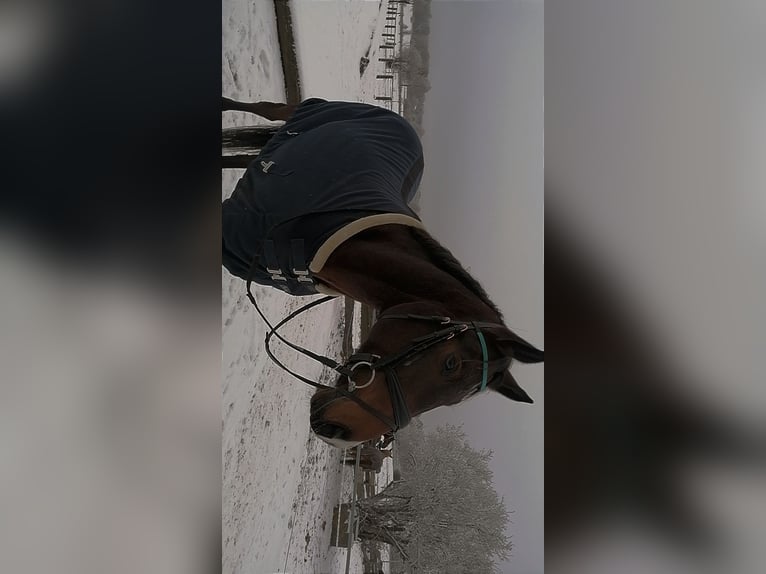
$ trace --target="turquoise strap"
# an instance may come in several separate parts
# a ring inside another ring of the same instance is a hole
[[[483,357],[482,376],[482,381],[481,386],[479,392],[483,392],[486,388],[488,381],[488,352],[486,344],[485,339],[481,331],[477,328],[475,328],[475,331],[479,340],[482,350]]]

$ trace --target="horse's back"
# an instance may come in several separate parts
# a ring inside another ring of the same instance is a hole
[[[251,263],[265,240],[274,240],[281,261],[279,267],[290,268],[287,254],[294,238],[304,241],[304,258],[309,263],[317,250],[331,234],[348,223],[369,215],[382,214],[398,214],[418,219],[408,204],[416,192],[423,169],[422,147],[415,131],[405,119],[391,111],[365,103],[328,101],[315,98],[302,102],[290,118],[261,151],[239,182],[231,197],[223,202],[223,264],[235,275],[244,278],[250,275],[259,283],[271,284],[265,267],[258,272],[251,269]],[[290,285],[292,294],[308,294],[315,291],[308,285]]]
[[[364,103],[328,101],[315,98],[302,102],[293,115],[261,151],[258,160],[252,163],[232,196],[233,200],[244,199],[251,210],[268,216],[274,224],[302,213],[319,213],[331,211],[353,211],[386,212],[407,210],[407,204],[415,193],[422,171],[422,149],[418,136],[407,120],[389,110]]]
[[[422,146],[416,132],[406,119],[390,110],[361,102],[329,101],[313,98],[301,103],[291,117],[262,150],[260,155],[267,157],[278,155],[283,161],[298,157],[309,165],[320,166],[325,162],[343,161],[346,168],[365,167],[377,158],[392,163],[401,163],[407,167],[422,155]]]

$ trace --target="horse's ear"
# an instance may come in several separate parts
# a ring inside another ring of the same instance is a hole
[[[494,390],[506,397],[515,401],[532,404],[534,402],[530,396],[521,388],[511,374],[509,370],[506,370],[501,381],[498,386],[494,387]]]
[[[517,337],[509,342],[512,352],[512,357],[517,360],[524,363],[539,363],[544,361],[544,353],[542,350],[538,349],[519,337]]]
[[[538,349],[508,329],[504,327],[494,332],[495,337],[494,339],[500,351],[506,356],[524,363],[539,363],[544,361],[544,352]]]

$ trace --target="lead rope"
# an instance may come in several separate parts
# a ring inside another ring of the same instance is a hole
[[[272,352],[269,344],[272,335],[276,335],[279,339],[295,350],[310,357],[340,373],[347,376],[353,375],[353,372],[330,358],[318,355],[283,338],[277,330],[281,326],[298,315],[316,306],[335,298],[331,295],[310,303],[290,314],[274,326],[268,320],[256,302],[251,290],[251,281],[246,281],[247,297],[253,305],[270,330],[267,334],[265,340],[265,347],[268,355],[278,366],[302,382],[319,389],[329,389],[334,391],[338,394],[353,401],[363,409],[383,422],[387,426],[395,431],[400,428],[396,423],[357,397],[352,393],[340,388],[328,386],[311,380],[289,369]]]
[[[343,374],[345,374],[346,369],[342,369],[340,364],[329,358],[316,354],[285,339],[278,331],[280,327],[297,316],[319,305],[334,299],[334,296],[327,296],[312,302],[304,306],[290,314],[279,322],[276,326],[272,325],[258,305],[252,292],[249,280],[247,283],[247,297],[269,329],[264,341],[267,353],[272,360],[281,368],[303,382],[317,388],[334,388],[313,381],[291,370],[282,363],[273,353],[270,348],[270,341],[273,334],[281,341],[295,350],[310,357],[326,366]]]

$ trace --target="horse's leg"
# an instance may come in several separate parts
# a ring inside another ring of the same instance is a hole
[[[297,106],[296,104],[289,104],[269,102],[254,102],[252,103],[240,102],[224,97],[222,99],[222,111],[239,111],[252,113],[263,117],[268,120],[280,120],[287,121],[294,112]]]

